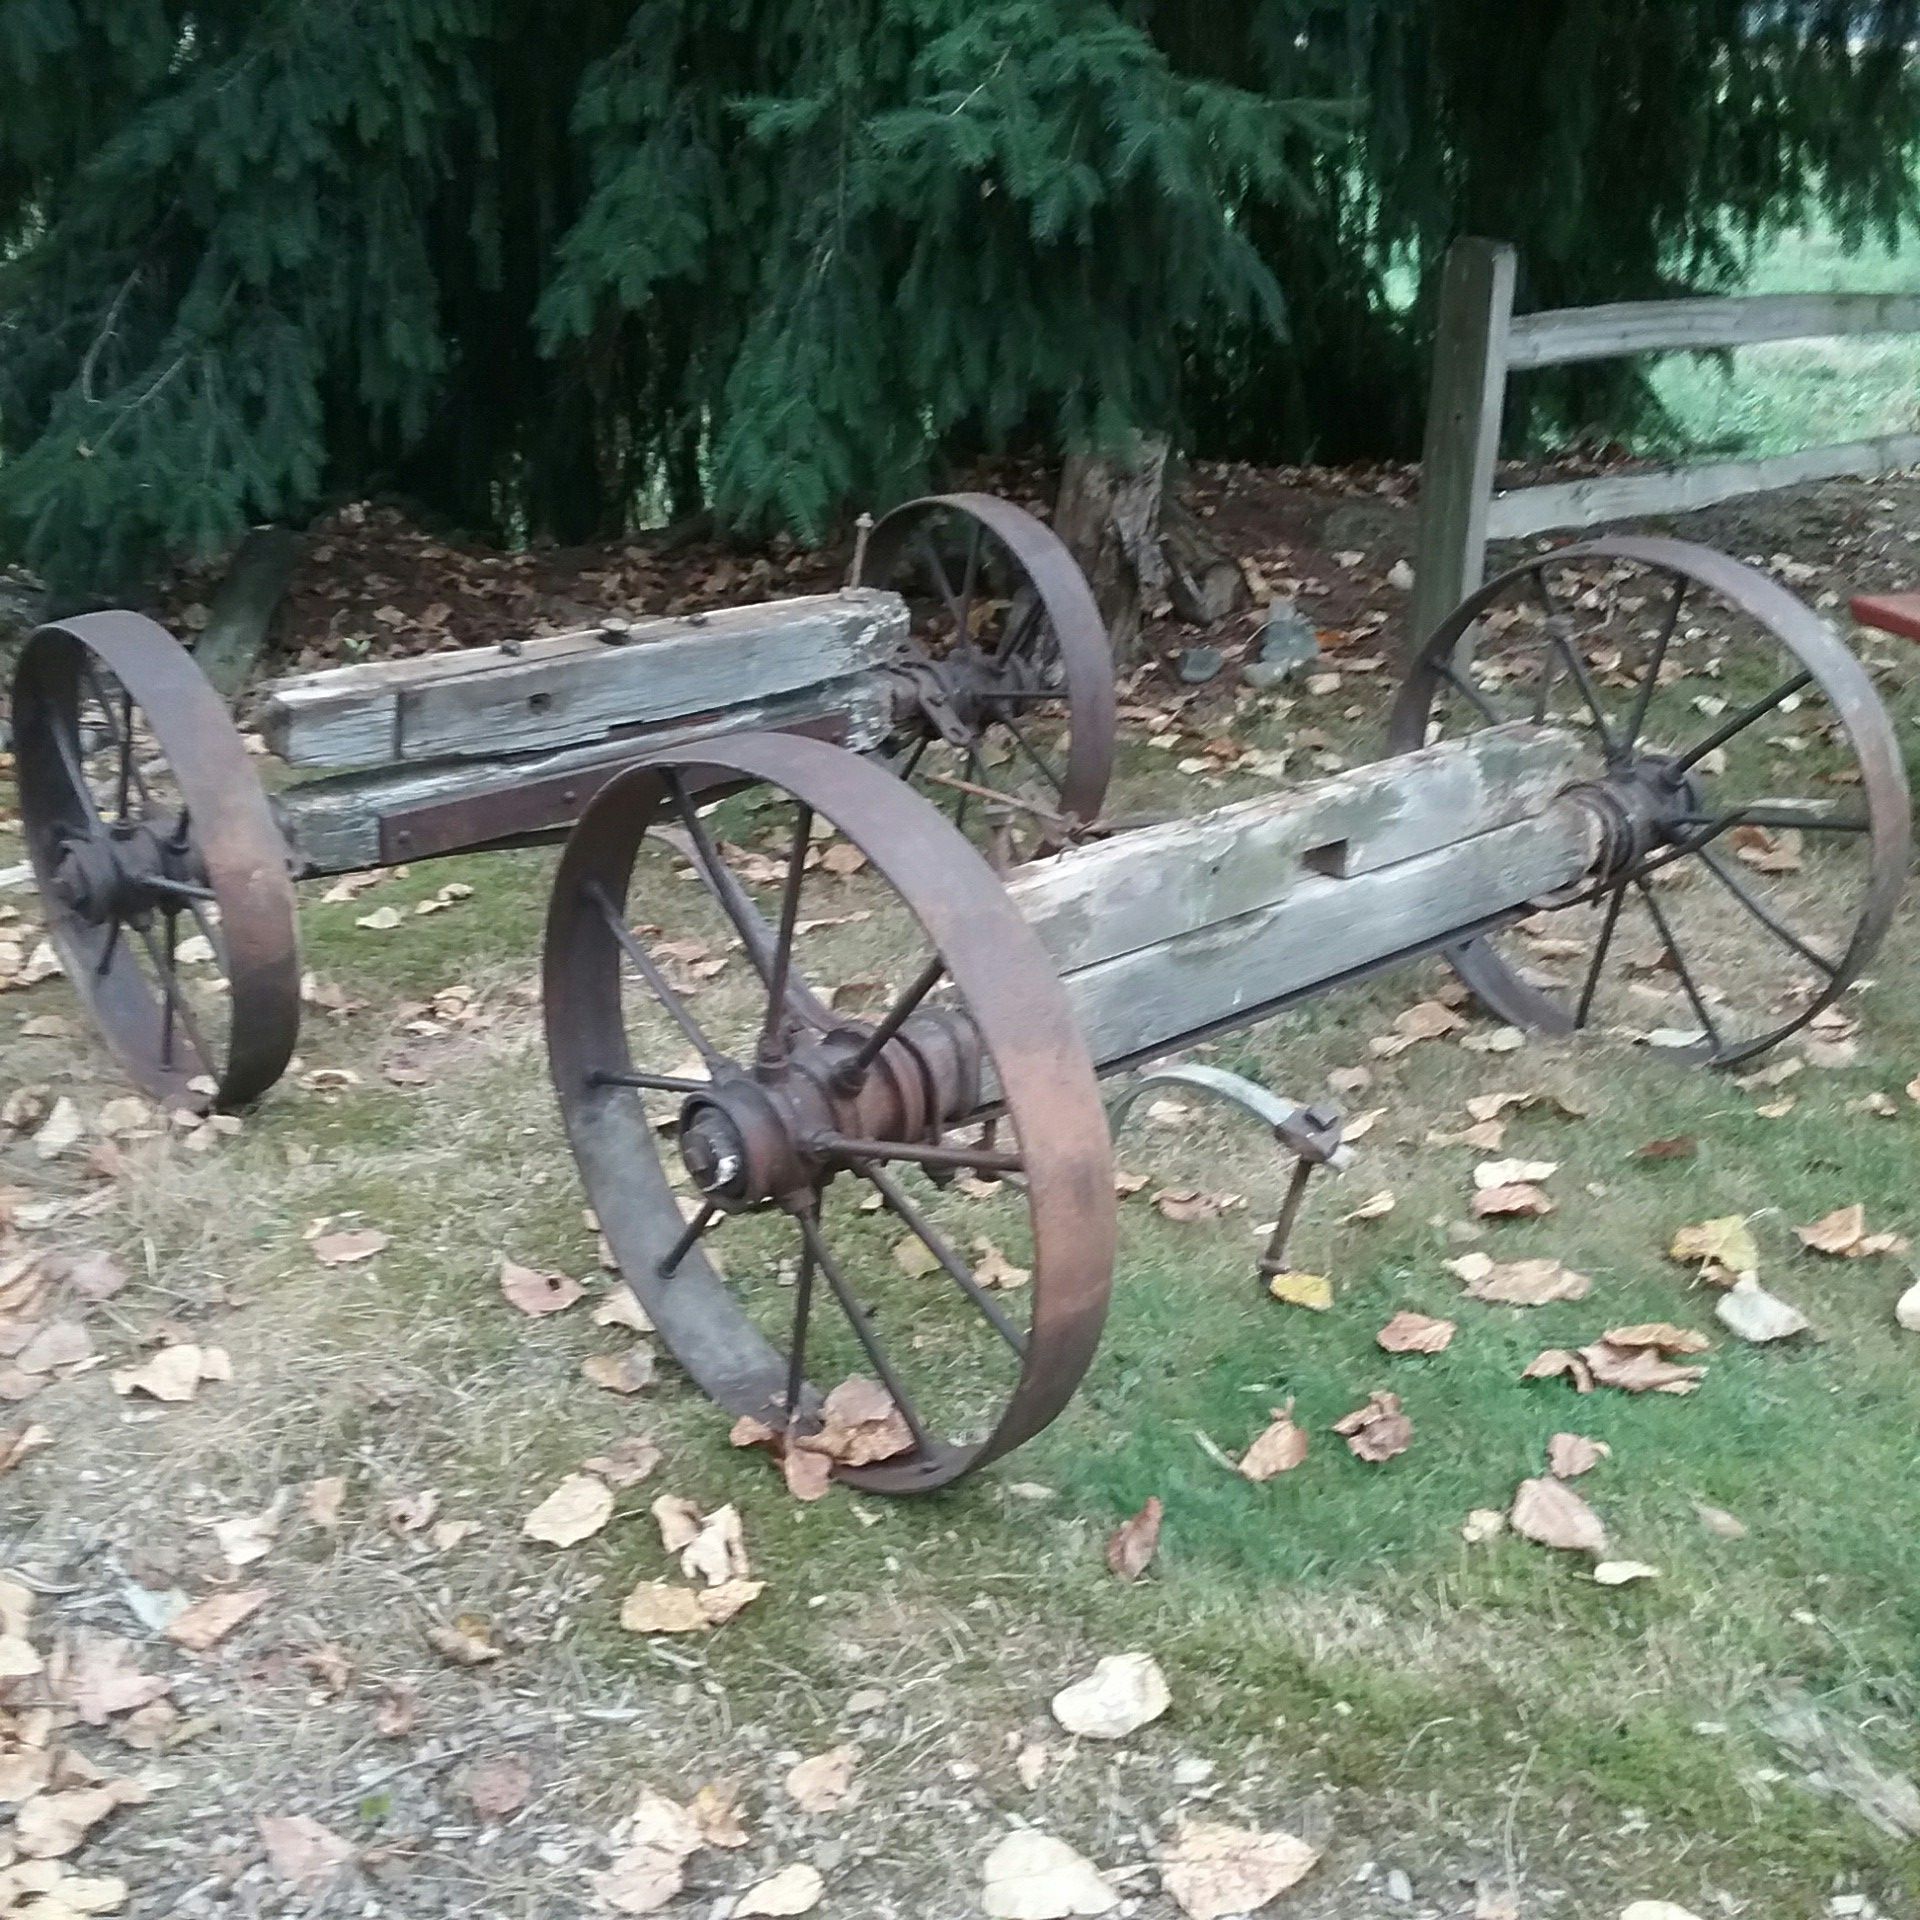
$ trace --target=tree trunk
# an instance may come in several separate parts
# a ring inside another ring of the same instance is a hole
[[[303,545],[303,536],[288,528],[258,527],[246,533],[212,602],[207,623],[193,648],[196,662],[217,691],[230,700],[237,695],[258,662]]]
[[[1117,662],[1125,666],[1137,659],[1144,622],[1171,612],[1192,625],[1211,628],[1244,605],[1249,595],[1239,568],[1177,497],[1169,478],[1170,448],[1165,437],[1140,435],[1123,459],[1075,452],[1065,462],[1055,513],[1055,529],[1080,560],[1109,629]]]

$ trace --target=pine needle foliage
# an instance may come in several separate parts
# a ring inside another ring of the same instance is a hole
[[[1446,241],[1475,230],[1520,246],[1530,305],[1559,305],[1726,282],[1759,237],[1818,208],[1858,234],[1911,218],[1920,0],[802,0],[0,0],[0,558],[24,558],[68,591],[119,591],[161,556],[218,551],[253,521],[300,518],[331,497],[385,491],[440,521],[503,538],[608,536],[643,518],[711,509],[723,524],[820,532],[851,506],[878,506],[987,448],[1048,452],[1171,428],[1193,453],[1264,458],[1408,451],[1416,442],[1431,298]],[[1614,418],[1633,396],[1562,385],[1544,392],[1541,418]]]

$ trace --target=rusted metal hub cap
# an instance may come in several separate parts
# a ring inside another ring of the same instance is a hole
[[[66,838],[54,858],[50,875],[50,895],[88,925],[99,925],[116,918],[138,925],[163,903],[180,897],[181,888],[206,886],[204,870],[174,833],[145,822],[110,826],[105,833]]]
[[[1584,886],[1636,870],[1662,848],[1686,845],[1689,821],[1700,818],[1704,804],[1702,784],[1671,755],[1645,755],[1610,772],[1604,779],[1581,783],[1568,790],[1568,797],[1589,809],[1600,824],[1600,836],[1594,875]]]
[[[709,1090],[687,1098],[678,1128],[681,1159],[697,1191],[722,1209],[746,1209],[818,1188],[855,1165],[858,1157],[834,1143],[878,1138],[932,1145],[947,1126],[966,1117],[979,1104],[980,1040],[970,1021],[938,1009],[916,1014],[868,1060],[864,1058],[873,1029],[848,1025],[802,1041],[787,1055],[743,1073],[717,1075]]]

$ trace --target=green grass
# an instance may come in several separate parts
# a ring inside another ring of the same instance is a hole
[[[1652,387],[1669,421],[1649,437],[1648,450],[1670,453],[1680,446],[1700,457],[1777,454],[1819,445],[1912,430],[1920,421],[1920,335],[1892,335],[1764,344],[1725,355],[1681,354],[1665,356],[1651,368]],[[1920,289],[1920,235],[1909,235],[1900,247],[1873,245],[1849,254],[1832,232],[1817,229],[1785,237],[1759,259],[1743,291],[1754,293],[1825,292],[1913,292]]]

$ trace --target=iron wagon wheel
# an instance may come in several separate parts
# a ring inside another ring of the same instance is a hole
[[[1726,555],[1675,540],[1623,536],[1546,552],[1493,581],[1454,611],[1423,648],[1392,714],[1389,745],[1397,752],[1502,721],[1551,721],[1584,739],[1582,794],[1599,817],[1600,859],[1591,882],[1553,905],[1565,911],[1451,948],[1449,958],[1481,1002],[1509,1023],[1561,1034],[1598,1024],[1636,1028],[1679,1058],[1725,1067],[1751,1058],[1812,1022],[1854,983],[1888,927],[1911,864],[1911,804],[1894,728],[1865,671],[1822,618],[1766,575]]]
[[[919,781],[962,825],[984,816],[1016,855],[1052,851],[1100,814],[1111,776],[1116,740],[1115,670],[1108,633],[1085,577],[1067,547],[1049,527],[1007,500],[963,491],[910,501],[880,518],[867,540],[858,584],[897,591],[910,607],[915,665],[928,670],[935,703],[924,707],[919,733],[900,750],[896,771]]]
[[[880,1493],[920,1492],[946,1485],[1035,1435],[1065,1407],[1095,1350],[1109,1295],[1116,1229],[1109,1137],[1095,1079],[1064,990],[989,867],[940,812],[877,765],[805,737],[742,735],[658,757],[607,787],[567,841],[555,881],[545,942],[544,1003],[551,1071],[585,1189],[622,1274],[687,1373],[722,1407],[768,1424],[792,1447],[833,1449],[840,1477]],[[837,1349],[889,1413],[892,1442],[842,1447],[829,1425],[836,1402],[812,1377]],[[939,1217],[986,1194],[1013,1215],[1001,1247]],[[639,862],[651,912],[695,882],[670,939],[636,921],[629,891]],[[734,991],[679,969],[714,965],[687,929],[710,927],[735,971]],[[687,869],[676,876],[663,838],[642,850],[649,828],[672,820],[686,833]],[[724,817],[734,804],[755,829],[771,828],[770,853],[736,845]],[[865,956],[853,966],[870,1013],[848,1015],[845,941]],[[840,916],[817,912],[830,888],[843,900],[857,858],[860,906]],[[749,805],[711,799],[758,782]],[[676,1138],[674,1177],[658,1142],[663,1128]]]
[[[139,1088],[169,1106],[199,1110],[245,1106],[274,1084],[292,1055],[299,1022],[299,966],[294,897],[285,844],[242,740],[223,703],[186,652],[158,625],[137,614],[107,611],[39,628],[22,651],[14,679],[13,725],[23,827],[53,947],[101,1034]]]

